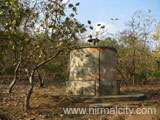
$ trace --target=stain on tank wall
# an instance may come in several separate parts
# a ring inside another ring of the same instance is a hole
[[[70,53],[70,63],[69,67],[70,69],[69,80],[67,90],[68,93],[76,95],[98,95],[96,94],[102,95],[106,95],[106,93],[108,94],[110,93],[105,91],[106,89],[103,90],[104,85],[103,85],[105,81],[111,81],[116,80],[116,50],[112,49],[111,49],[108,47],[85,47],[80,49],[74,50]]]

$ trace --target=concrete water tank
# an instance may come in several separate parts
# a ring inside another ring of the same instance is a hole
[[[116,66],[117,60],[116,53],[117,53],[116,49],[110,47],[104,46],[89,46],[87,47],[81,47],[78,49],[71,51],[70,55],[69,74],[69,79],[67,88],[67,92],[70,94],[77,95],[94,95],[98,96],[113,95],[119,94],[120,90],[119,82],[117,81]]]

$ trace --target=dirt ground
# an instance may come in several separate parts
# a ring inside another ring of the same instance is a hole
[[[15,86],[12,94],[11,95],[7,94],[6,89],[7,91],[8,84],[4,83],[0,83],[0,120],[160,120],[160,85],[144,86],[143,87],[139,86],[122,86],[121,91],[124,92],[138,92],[145,93],[147,97],[147,99],[140,101],[117,101],[119,100],[111,101],[106,101],[104,102],[115,106],[125,106],[132,107],[145,108],[149,107],[152,108],[156,108],[157,112],[153,115],[149,114],[143,115],[142,114],[138,115],[128,115],[124,114],[118,115],[71,115],[65,115],[62,108],[67,107],[73,107],[77,108],[84,107],[88,107],[92,103],[86,101],[82,99],[64,96],[63,94],[65,93],[65,88],[63,87],[48,86],[44,86],[44,88],[39,88],[36,84],[30,101],[31,109],[31,110],[27,112],[25,112],[24,107],[24,98],[26,93],[27,85],[28,84],[19,84]],[[60,96],[54,96],[56,95],[62,95]]]

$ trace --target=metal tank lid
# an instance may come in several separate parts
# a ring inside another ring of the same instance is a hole
[[[88,46],[80,46],[76,47],[77,49],[90,48],[103,48],[112,50],[116,52],[118,51],[113,47],[105,46],[93,45],[95,46],[91,45],[86,45]],[[75,49],[74,48],[74,50],[75,50]]]

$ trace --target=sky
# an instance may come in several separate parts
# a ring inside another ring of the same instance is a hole
[[[151,10],[154,17],[158,20],[160,20],[160,0],[72,0],[69,2],[74,3],[80,2],[80,6],[78,8],[78,15],[77,17],[79,21],[85,24],[87,24],[87,20],[91,20],[93,25],[100,23],[104,24],[109,27],[109,32],[110,32],[114,33],[123,29],[124,28],[125,28],[124,22],[125,22],[130,19],[134,12],[138,10],[142,10],[145,12],[149,9]],[[113,20],[112,22],[111,18],[116,19],[114,18],[118,18],[119,19],[112,24]],[[68,0],[64,0],[64,2],[66,1]]]

